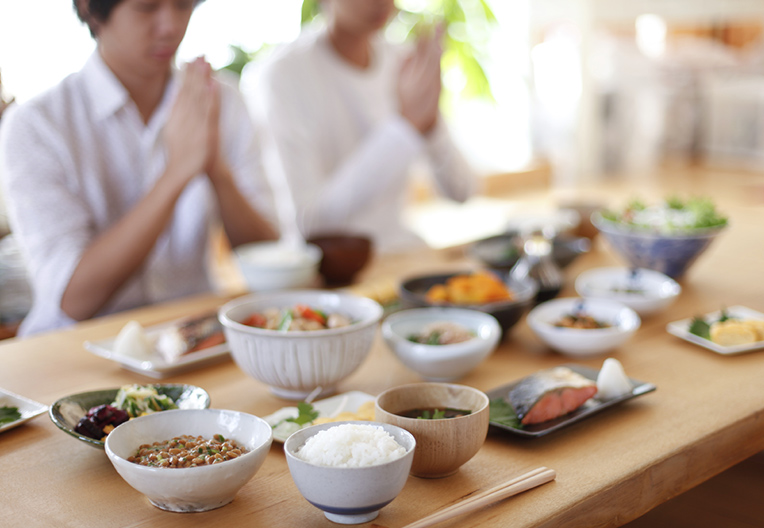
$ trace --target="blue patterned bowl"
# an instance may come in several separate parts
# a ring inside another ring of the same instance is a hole
[[[645,268],[661,272],[675,279],[682,277],[689,268],[708,247],[711,243],[726,227],[700,229],[674,234],[664,234],[641,231],[605,219],[596,211],[592,216],[592,222],[598,229],[617,253],[621,255],[632,267]]]

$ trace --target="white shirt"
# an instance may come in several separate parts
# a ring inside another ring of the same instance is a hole
[[[169,83],[161,102],[147,125],[126,90],[95,51],[82,70],[67,77],[58,86],[4,115],[0,135],[0,169],[11,228],[26,259],[34,294],[33,306],[18,334],[26,335],[63,326],[74,322],[61,309],[61,298],[85,249],[100,234],[115,224],[151,189],[164,170],[166,162],[162,133],[177,91],[175,80]],[[201,174],[186,187],[176,205],[174,215],[147,258],[142,269],[123,286],[98,315],[110,313],[209,290],[211,286],[207,271],[207,252],[210,226],[218,217],[213,189],[205,176]],[[235,90],[221,82],[221,144],[241,191],[265,217],[273,216],[270,191],[262,178],[254,132],[244,102]]]
[[[410,170],[417,160],[424,158],[429,162],[436,186],[441,193],[454,200],[464,201],[473,193],[475,185],[473,174],[453,143],[441,120],[425,138],[398,113],[397,80],[403,54],[401,49],[379,38],[374,40],[369,68],[360,69],[342,59],[332,47],[325,30],[305,32],[294,42],[277,51],[263,64],[254,64],[245,71],[241,86],[257,120],[261,122],[269,140],[267,147],[273,179],[281,179],[287,184],[274,189],[280,210],[295,210],[299,230],[304,237],[331,232],[360,232],[372,235],[376,249],[382,252],[395,251],[423,243],[402,225],[402,213],[407,195]],[[288,231],[289,225],[281,225],[282,232]]]

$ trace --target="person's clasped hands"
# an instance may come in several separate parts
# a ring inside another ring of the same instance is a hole
[[[178,180],[178,184],[183,186],[199,173],[205,173],[212,179],[222,172],[221,168],[225,166],[221,155],[219,142],[220,88],[217,81],[213,78],[211,66],[204,58],[200,57],[186,65],[177,97],[164,130],[164,136],[167,152],[168,164],[168,175]]]
[[[400,72],[397,86],[400,108],[400,114],[412,124],[419,132],[424,134],[430,131],[437,121],[439,113],[439,100],[441,92],[441,69],[440,64],[442,52],[441,41],[444,29],[442,25],[438,25],[433,31],[425,32],[419,36],[415,48],[403,62]]]

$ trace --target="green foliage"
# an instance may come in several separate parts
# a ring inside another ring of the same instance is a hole
[[[459,93],[448,93],[449,89],[445,87],[445,97],[483,98],[494,100],[489,81],[481,63],[491,28],[495,26],[497,20],[486,0],[430,0],[425,2],[406,0],[399,0],[397,4],[399,11],[396,17],[390,21],[389,30],[396,35],[402,35],[408,40],[412,40],[424,32],[431,31],[436,24],[442,21],[445,27],[443,46],[442,66],[444,73],[455,70],[464,79],[463,86],[459,89]],[[302,25],[312,22],[320,13],[319,0],[303,0],[301,15]]]
[[[304,25],[310,22],[316,18],[320,13],[320,4],[319,0],[303,0],[301,11],[301,24]]]

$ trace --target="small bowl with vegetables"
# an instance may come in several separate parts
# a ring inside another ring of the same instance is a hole
[[[355,371],[367,357],[371,349],[383,311],[382,307],[373,300],[353,294],[320,290],[295,290],[245,296],[231,301],[220,308],[219,315],[233,359],[244,372],[267,385],[274,394],[285,399],[302,400],[320,386],[322,395],[335,392],[337,384]]]
[[[716,237],[725,230],[728,224],[727,218],[718,212],[710,199],[700,198],[683,199],[671,198],[661,203],[650,205],[638,200],[631,201],[622,211],[606,210],[592,214],[592,221],[616,252],[628,262],[631,267],[645,268],[661,272],[674,279],[682,277],[697,259],[705,252]]]
[[[539,304],[527,316],[528,325],[540,340],[551,348],[564,355],[579,358],[596,356],[616,348],[626,342],[637,330],[641,324],[641,319],[635,311],[621,303],[615,301],[602,299],[560,298]]]
[[[411,475],[427,478],[441,478],[454,474],[477,453],[484,443],[489,426],[489,398],[482,391],[465,385],[427,382],[403,385],[386,390],[377,397],[375,411],[375,420],[400,427],[410,432],[416,440],[416,448],[411,469]]]
[[[120,426],[107,436],[105,450],[116,470],[129,485],[146,496],[153,505],[164,510],[176,512],[201,512],[221,507],[233,501],[239,490],[249,482],[264,462],[272,442],[272,427],[261,418],[242,412],[217,409],[178,409],[138,417]]]
[[[475,368],[494,351],[501,337],[501,328],[496,318],[489,314],[475,310],[447,307],[432,307],[403,310],[395,313],[386,318],[382,325],[382,334],[387,345],[402,363],[428,381],[453,381],[466,375]]]
[[[136,417],[174,409],[202,409],[210,407],[210,397],[204,389],[192,385],[178,384],[163,384],[141,385],[132,384],[115,389],[105,389],[74,394],[62,398],[53,403],[49,410],[49,415],[54,424],[66,433],[93,447],[103,448],[106,436],[118,426]]]

